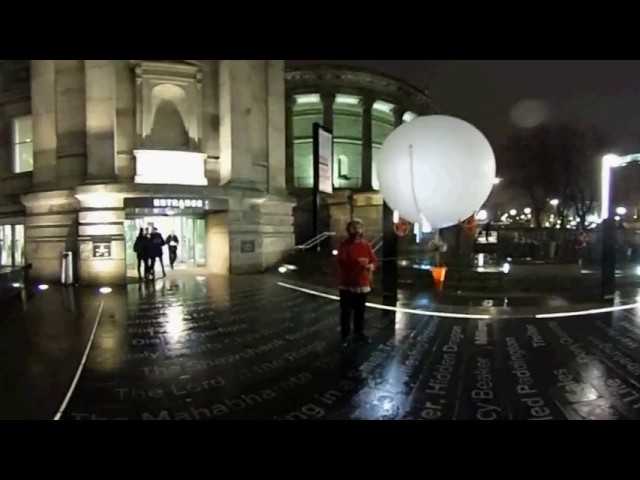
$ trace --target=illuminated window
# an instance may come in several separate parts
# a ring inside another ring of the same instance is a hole
[[[395,107],[396,106],[392,104],[384,101],[379,100],[374,103],[373,108],[375,110],[389,114],[393,113],[392,112]]]
[[[321,104],[321,99],[320,94],[302,94],[295,96],[296,102],[296,106],[311,104]]]
[[[32,117],[28,115],[13,118],[12,123],[13,160],[14,173],[18,173],[33,171],[33,152],[32,129]]]
[[[339,155],[337,158],[338,174],[338,178],[348,180],[349,178],[349,164],[348,157],[344,155]]]
[[[296,142],[294,145],[294,171],[295,173],[294,184],[296,188],[312,188],[313,184],[313,144],[309,141],[304,142]]]
[[[360,99],[359,97],[351,95],[339,94],[337,94],[335,99],[335,103],[338,104],[355,105],[359,105]]]

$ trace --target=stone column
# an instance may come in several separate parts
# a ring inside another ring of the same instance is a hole
[[[87,149],[85,99],[85,81],[84,60],[56,60],[55,65],[56,123],[57,145],[57,166],[58,186],[74,186],[83,182],[87,172]]]
[[[33,279],[38,280],[56,282],[60,282],[61,264],[61,256],[64,251],[72,251],[76,256],[77,265],[77,241],[78,237],[77,202],[70,190],[56,191],[51,191],[22,195],[22,203],[26,206],[25,231],[25,256],[27,261],[33,265],[32,273]]]
[[[288,189],[293,190],[295,187],[295,142],[294,119],[294,114],[296,101],[295,96],[289,95],[286,99],[285,128],[286,152],[286,185]]]
[[[123,284],[126,280],[125,242],[124,227],[125,214],[123,204],[126,188],[115,185],[78,186],[74,194],[79,203],[78,216],[78,269],[80,282],[85,285],[98,285]]]
[[[267,60],[267,99],[267,130],[268,152],[268,193],[278,195],[286,195],[286,124],[284,60]]]
[[[403,123],[403,117],[406,112],[406,109],[401,106],[397,106],[393,109],[394,123],[394,127],[396,128],[402,125]]]
[[[0,176],[8,176],[14,172],[13,143],[13,133],[11,119],[7,118],[6,115],[0,115],[0,132],[3,132],[2,137],[0,139]],[[2,86],[0,82],[0,89]]]
[[[203,70],[203,89],[202,93],[203,103],[202,113],[203,117],[202,126],[202,151],[207,154],[205,168],[205,175],[208,179],[210,185],[218,185],[220,182],[220,166],[219,162],[220,154],[220,146],[219,127],[220,123],[219,110],[219,89],[218,74],[219,60],[207,60]]]
[[[57,161],[56,149],[57,145],[56,126],[56,99],[55,76],[55,60],[31,60],[31,105],[33,129],[34,170],[33,175],[33,181],[36,188],[41,188],[55,184],[57,179],[56,167]]]
[[[119,177],[128,182],[133,182],[135,174],[135,158],[133,152],[136,147],[135,79],[133,70],[128,60],[116,60],[114,69],[115,73],[116,95],[115,128],[116,172]]]
[[[321,99],[323,106],[323,126],[329,130],[333,131],[333,122],[334,110],[335,94],[331,93],[321,93]]]
[[[382,291],[384,303],[388,305],[395,305],[397,300],[398,288],[398,266],[397,262],[398,252],[398,238],[394,231],[393,210],[388,206],[386,202],[383,202],[382,209],[382,232],[383,236],[382,253],[383,260],[381,269]],[[402,124],[402,117],[405,111],[401,106],[396,106],[393,111],[394,121],[394,125],[396,128]]]
[[[116,108],[117,104],[116,95],[117,91],[114,60],[85,60],[86,118],[86,127],[87,137],[86,141],[88,158],[87,165],[87,176],[89,181],[94,182],[108,181],[116,176]]]
[[[265,191],[267,186],[268,150],[267,137],[267,101],[266,60],[221,60],[219,67],[220,141],[220,183],[234,187]]]
[[[291,200],[284,196],[286,191],[284,62],[279,60],[255,61],[225,61],[220,61],[220,113],[221,183],[226,184],[229,194],[230,209],[227,215],[229,236],[230,266],[231,273],[260,272],[279,261],[285,253],[293,248],[294,242]]]
[[[372,180],[373,169],[372,152],[372,141],[373,137],[372,114],[373,99],[367,97],[361,98],[362,114],[362,132],[361,136],[362,142],[361,173],[361,189],[365,191],[373,191]]]
[[[237,274],[261,272],[275,265],[282,260],[285,254],[292,251],[294,247],[294,237],[292,215],[293,202],[271,197],[255,198],[231,199],[228,217],[230,264],[230,273]]]

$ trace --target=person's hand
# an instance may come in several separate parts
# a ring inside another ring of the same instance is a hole
[[[369,271],[373,271],[374,269],[374,265],[372,263],[368,263],[367,266],[366,266]]]
[[[360,265],[366,267],[369,265],[369,259],[367,258],[359,258],[357,259]]]

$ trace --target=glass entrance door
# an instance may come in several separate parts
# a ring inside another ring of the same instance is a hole
[[[125,238],[127,251],[126,260],[128,270],[135,270],[137,266],[137,260],[133,248],[136,239],[140,228],[156,227],[165,239],[172,232],[178,237],[179,243],[177,254],[176,268],[201,267],[206,266],[206,243],[205,220],[201,218],[184,216],[149,216],[132,219],[126,219],[125,224]],[[164,246],[164,262],[168,265],[168,247]]]

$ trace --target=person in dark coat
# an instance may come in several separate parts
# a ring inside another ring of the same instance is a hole
[[[155,266],[156,260],[159,260],[162,269],[163,277],[166,277],[166,273],[163,261],[163,248],[165,244],[164,239],[160,233],[157,228],[154,227],[152,232],[150,236],[150,266],[151,276],[155,278]]]
[[[140,227],[139,233],[133,245],[133,249],[137,257],[137,269],[139,280],[142,280],[144,272],[144,278],[147,278],[149,274],[149,259],[148,255],[149,251],[149,238],[148,231]],[[141,267],[143,268],[141,273]]]
[[[179,240],[174,231],[166,237],[166,243],[168,246],[170,266],[173,271],[176,260],[177,258],[177,249],[179,244]]]

